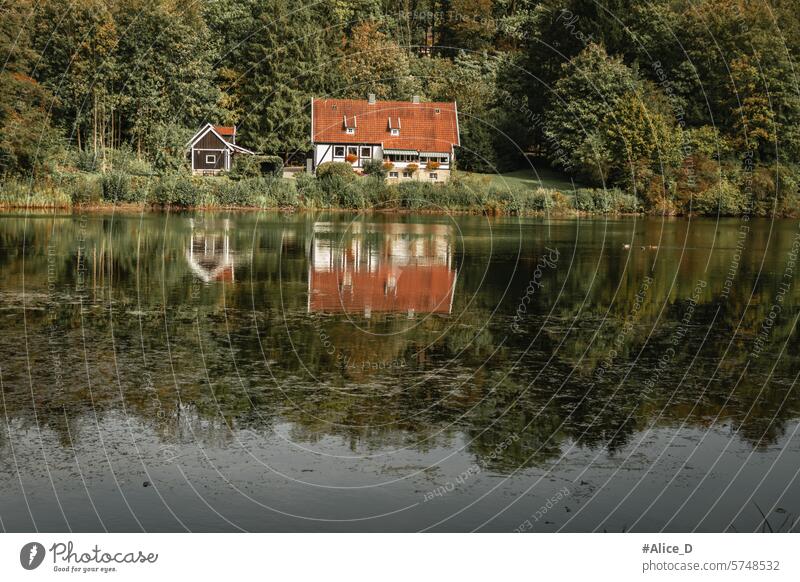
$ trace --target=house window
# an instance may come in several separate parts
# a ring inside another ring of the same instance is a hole
[[[394,128],[390,130],[392,136],[399,136],[400,132],[400,130]]]
[[[364,158],[371,158],[371,147],[361,147],[361,157]]]
[[[392,178],[398,178],[398,172],[389,172],[389,177]]]
[[[386,154],[385,157],[387,161],[396,162],[403,162],[405,163],[418,161],[416,155],[406,154]]]
[[[440,108],[435,108],[434,111],[435,114],[440,114]]]
[[[441,163],[446,164],[447,164],[449,160],[449,156],[444,156],[440,158]]]
[[[403,177],[406,178],[411,178],[412,176],[412,172],[410,171],[404,171],[403,173]]]
[[[350,135],[354,135],[355,133],[355,128],[349,127],[347,128],[346,129],[346,133]]]
[[[355,146],[348,146],[347,151],[348,155],[352,155],[358,157],[358,148]]]
[[[334,154],[333,154],[335,158],[343,158],[345,155],[345,147],[343,146],[334,146]]]
[[[437,180],[438,178],[438,174],[434,172],[432,172],[429,174],[429,178],[432,180]]]
[[[214,154],[209,154],[205,156],[205,163],[208,164],[216,164],[216,155]]]

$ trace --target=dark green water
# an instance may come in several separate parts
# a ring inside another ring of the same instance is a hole
[[[799,222],[627,219],[564,220],[467,217],[249,213],[143,214],[8,214],[0,215],[0,373],[3,415],[0,429],[0,525],[6,531],[145,531],[222,530],[293,531],[475,530],[508,531],[741,531],[790,529],[800,513],[800,458],[798,372]]]

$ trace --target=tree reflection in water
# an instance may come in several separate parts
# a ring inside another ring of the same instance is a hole
[[[78,215],[3,215],[0,229],[4,331],[0,340],[5,414],[16,435],[37,427],[57,435],[62,448],[82,442],[86,419],[110,419],[121,413],[142,423],[163,446],[199,441],[224,449],[235,446],[237,430],[266,434],[278,428],[310,447],[334,436],[358,453],[403,449],[421,454],[460,443],[471,457],[499,475],[546,467],[570,445],[612,456],[655,427],[726,431],[758,454],[780,440],[798,415],[798,392],[792,389],[798,366],[796,320],[800,286],[791,284],[761,357],[752,358],[753,344],[779,288],[796,225],[785,223],[754,225],[729,293],[720,297],[737,243],[737,222],[656,222],[637,220],[559,221],[411,216],[284,215],[267,213],[155,215],[89,215],[83,227]],[[547,246],[560,248],[559,266],[541,272],[541,288],[527,307],[520,334],[509,328],[539,258]],[[658,365],[692,301],[692,319],[667,367]],[[78,241],[82,239],[86,284],[78,291]],[[637,297],[644,277],[653,278],[645,298]],[[703,277],[709,282],[695,298],[696,282]],[[0,433],[2,451],[9,446],[8,430]],[[646,250],[655,236],[659,251]]]

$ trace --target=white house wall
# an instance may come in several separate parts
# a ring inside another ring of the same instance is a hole
[[[334,145],[341,145],[346,147],[348,145],[352,146],[357,144],[315,144],[314,149],[314,168],[317,168],[320,164],[328,162],[338,161],[345,162],[344,158],[340,158],[334,159],[333,155],[334,151]],[[371,159],[378,160],[383,160],[383,151],[380,145],[364,144],[358,144],[358,147],[365,146],[370,146],[372,149]],[[352,165],[357,165],[357,163]]]

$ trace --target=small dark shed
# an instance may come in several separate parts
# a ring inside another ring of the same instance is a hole
[[[191,162],[192,173],[201,175],[215,174],[225,171],[230,171],[232,158],[237,155],[255,155],[253,152],[236,144],[236,126],[216,126],[208,123],[195,134],[187,145]]]

